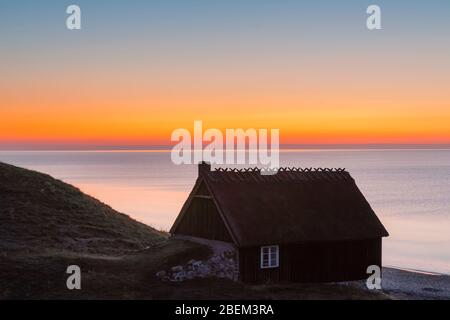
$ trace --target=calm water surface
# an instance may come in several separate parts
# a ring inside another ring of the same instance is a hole
[[[370,203],[390,233],[390,237],[384,240],[384,265],[439,272],[450,274],[450,150],[307,150],[305,151],[283,151],[280,157],[282,166],[321,167],[343,167],[349,170]],[[55,177],[78,187],[83,191],[110,205],[117,210],[128,214],[134,218],[157,228],[169,229],[194,183],[196,176],[196,166],[174,166],[170,160],[170,153],[161,151],[0,151],[0,161],[47,173]]]

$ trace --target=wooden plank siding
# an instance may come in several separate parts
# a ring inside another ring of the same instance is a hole
[[[369,276],[366,272],[368,265],[377,265],[381,266],[381,260],[382,244],[381,239],[368,240],[296,244],[283,245],[279,245],[279,259],[280,264],[278,268],[268,269],[260,269],[260,247],[255,247],[239,248],[239,261],[240,279],[245,282],[254,282],[258,283],[273,282],[327,282],[344,281],[360,279],[365,279]]]
[[[205,191],[204,195],[194,196],[191,203],[182,219],[176,229],[176,234],[192,236],[208,239],[229,242],[233,242],[225,226],[212,199],[207,196]]]

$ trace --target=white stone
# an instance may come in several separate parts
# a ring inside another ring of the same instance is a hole
[[[166,271],[160,271],[156,273],[157,278],[158,277],[162,277],[166,276]]]
[[[174,272],[178,272],[183,270],[183,267],[179,265],[177,266],[175,266],[170,269]]]

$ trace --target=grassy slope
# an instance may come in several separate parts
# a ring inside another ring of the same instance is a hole
[[[194,244],[177,240],[167,240],[139,253],[114,258],[106,257],[79,255],[31,255],[9,256],[0,259],[0,299],[178,299],[213,299],[217,300],[226,299],[232,300],[239,299],[261,300],[282,299],[388,299],[383,293],[363,290],[353,285],[337,284],[298,284],[250,285],[219,279],[198,279],[180,283],[162,282],[154,275],[158,271],[167,269],[174,265],[186,263],[190,259],[205,259],[210,253],[207,248]],[[80,266],[82,273],[82,290],[71,291],[66,289],[66,280],[68,276],[65,272],[67,266],[72,264]]]
[[[208,248],[182,241],[165,240],[137,253],[120,256],[105,256],[55,252],[43,254],[9,254],[0,258],[0,299],[155,299],[168,298],[177,293],[170,284],[161,282],[154,274],[158,271],[188,261],[193,258],[202,259],[206,258],[210,253]],[[66,271],[68,265],[78,265],[81,269],[81,280],[82,290],[69,291],[66,287],[67,276]]]
[[[0,163],[0,249],[34,251],[39,252],[50,249],[82,253],[105,254],[120,254],[142,249],[164,239],[163,234],[116,211],[97,200],[83,193],[76,188],[44,174]]]
[[[165,235],[120,213],[69,185],[43,174],[0,163],[0,299],[379,299],[387,298],[383,294],[368,292],[352,286],[327,284],[311,285],[267,285],[251,286],[224,280],[212,279],[193,280],[182,283],[161,282],[155,275],[157,271],[164,270],[192,259],[206,259],[211,253],[207,247],[187,242],[167,239]],[[82,273],[82,291],[69,291],[66,287],[66,267],[73,264],[80,265]]]

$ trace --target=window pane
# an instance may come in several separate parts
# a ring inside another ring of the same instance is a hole
[[[263,266],[268,266],[269,265],[269,261],[268,256],[263,256],[263,263],[262,261]]]
[[[270,257],[270,266],[275,267],[277,266],[278,251],[278,247],[274,246],[271,248]]]
[[[277,267],[278,265],[277,261],[279,256],[279,250],[278,246],[270,246],[268,247],[261,247],[261,267],[265,268],[272,267]]]

